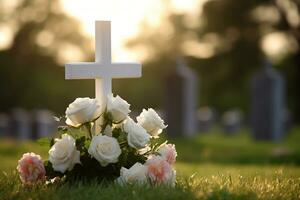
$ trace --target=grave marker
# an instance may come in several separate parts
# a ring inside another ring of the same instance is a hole
[[[166,104],[166,120],[168,125],[167,132],[172,136],[178,136],[189,137],[194,135],[197,131],[196,111],[197,105],[197,77],[195,73],[189,68],[186,65],[182,59],[178,59],[176,69],[167,77]]]
[[[285,85],[284,80],[281,74],[271,66],[271,63],[267,62],[265,68],[260,72],[253,77],[252,82],[252,93],[251,116],[253,137],[258,140],[279,140],[283,138],[284,134],[284,116],[285,104],[284,100],[285,96]]]
[[[50,137],[55,133],[57,126],[56,128],[56,123],[53,116],[53,115],[54,114],[47,110],[37,110],[33,112],[33,128],[32,132],[34,139],[36,139],[44,137]]]
[[[215,122],[216,114],[214,110],[207,106],[206,106],[199,108],[197,112],[197,116],[199,127],[199,131],[205,133],[209,132],[213,126]]]
[[[29,140],[34,138],[32,138],[31,129],[31,121],[30,114],[25,110],[21,108],[16,108],[12,110],[11,115],[11,121],[10,136],[21,140]]]
[[[0,113],[0,137],[4,137],[8,135],[9,131],[9,117],[8,115],[4,113]]]
[[[225,133],[232,134],[236,134],[240,129],[242,125],[242,121],[243,119],[241,111],[237,110],[230,110],[225,112],[222,117],[222,125],[224,129]]]

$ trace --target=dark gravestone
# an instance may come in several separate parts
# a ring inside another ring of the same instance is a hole
[[[31,118],[29,113],[25,110],[20,108],[17,108],[12,110],[11,114],[10,133],[10,137],[11,137],[22,140],[27,140],[32,139],[31,128]]]
[[[238,110],[231,110],[226,112],[225,112],[222,117],[222,125],[224,129],[224,132],[231,135],[234,134],[236,134],[240,129],[242,125],[242,113]]]
[[[204,106],[206,107],[201,107],[197,112],[198,125],[199,129],[200,132],[205,133],[209,132],[213,126],[215,122],[215,116],[216,116],[214,111],[210,107]]]
[[[47,110],[37,110],[33,112],[32,129],[33,139],[36,139],[44,137],[50,137],[54,134],[57,127],[57,125],[54,119],[54,117],[53,113]]]
[[[197,131],[196,111],[197,105],[197,76],[192,70],[188,68],[182,60],[178,60],[177,65],[174,71],[170,73],[166,79],[167,83],[166,84],[167,88],[166,93],[166,119],[168,126],[167,131],[170,136],[178,136],[189,137],[194,135]]]
[[[251,113],[252,129],[254,138],[258,140],[280,140],[284,135],[284,113],[285,107],[284,103],[285,91],[285,85],[284,80],[281,74],[273,68],[270,63],[267,63],[265,68],[260,72],[253,77],[252,82],[252,98]]]
[[[9,131],[9,117],[8,115],[4,113],[0,113],[0,137],[4,137],[8,135]]]

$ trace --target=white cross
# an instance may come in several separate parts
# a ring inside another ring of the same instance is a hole
[[[110,21],[96,21],[95,42],[95,62],[89,62],[69,63],[65,65],[65,79],[95,79],[95,87],[96,99],[101,103],[103,110],[106,104],[107,95],[112,93],[112,78],[126,78],[141,77],[141,63],[111,63],[111,25]]]

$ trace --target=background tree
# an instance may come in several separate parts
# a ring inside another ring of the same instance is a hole
[[[298,122],[300,121],[300,95],[298,91],[299,80],[300,50],[299,28],[300,20],[298,0],[256,0],[252,1],[224,0],[211,0],[206,2],[196,14],[174,12],[169,1],[163,1],[165,9],[162,13],[162,17],[159,26],[154,27],[145,22],[141,26],[139,36],[129,41],[128,46],[136,49],[143,58],[143,79],[119,80],[114,80],[114,91],[135,105],[138,110],[147,105],[163,108],[165,91],[165,76],[174,69],[177,58],[182,56],[199,75],[201,88],[200,105],[212,105],[221,112],[230,108],[237,107],[247,111],[249,107],[249,83],[251,75],[261,68],[266,57],[270,58],[278,69],[282,71],[287,80],[288,92],[288,105]],[[64,63],[68,61],[92,61],[94,56],[91,40],[83,33],[79,23],[64,13],[59,0],[24,0],[22,1],[0,1],[0,29],[7,29],[12,39],[10,45],[0,51],[0,111],[7,111],[16,106],[28,108],[48,108],[62,114],[66,105],[78,96],[94,96],[94,80],[64,81]],[[11,6],[7,6],[6,2],[16,2]],[[278,41],[282,41],[278,48]]]
[[[276,67],[281,71],[287,80],[288,94],[288,106],[299,123],[300,104],[300,95],[296,88],[299,84],[300,44],[299,29],[300,25],[299,2],[295,0],[279,0],[275,1],[267,0],[244,1],[232,0],[212,0],[206,2],[198,14],[194,15],[196,23],[192,20],[190,13],[179,14],[173,12],[168,8],[161,25],[155,29],[149,25],[145,24],[140,35],[128,43],[129,47],[134,47],[139,51],[145,50],[147,56],[145,70],[150,69],[143,74],[159,71],[158,76],[162,77],[175,66],[174,61],[178,55],[184,56],[188,62],[190,67],[197,71],[200,78],[201,90],[200,104],[214,106],[221,112],[228,109],[238,107],[247,112],[250,104],[250,79],[255,72],[262,68],[265,58],[271,59]],[[162,91],[162,87],[155,87]],[[155,94],[164,94],[161,91]],[[149,78],[154,76],[149,74]]]
[[[58,0],[49,0],[45,1],[31,0],[24,0],[15,2],[17,3],[10,8],[4,2],[0,1],[0,25],[1,25],[12,32],[12,41],[10,46],[0,52],[0,89],[1,93],[0,104],[0,110],[6,111],[14,107],[37,108],[48,108],[61,113],[66,105],[75,98],[78,94],[87,95],[93,94],[93,89],[90,81],[79,81],[66,82],[64,79],[64,71],[63,64],[70,58],[79,60],[91,58],[91,41],[81,32],[81,28],[78,22],[64,13],[61,8]]]

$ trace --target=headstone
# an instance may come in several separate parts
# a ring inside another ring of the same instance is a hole
[[[32,130],[33,138],[36,139],[44,137],[48,137],[53,135],[54,134],[57,127],[57,125],[55,121],[53,116],[55,116],[50,111],[46,110],[37,110],[33,112],[33,118],[32,123],[33,121],[32,128],[33,126]]]
[[[232,110],[224,113],[222,117],[222,125],[224,129],[225,133],[230,134],[236,134],[240,129],[242,125],[242,119],[243,121],[242,113],[238,110]]]
[[[293,117],[291,113],[287,108],[286,110],[285,108],[283,117],[284,125],[284,131],[287,133],[290,131],[293,126]]]
[[[215,112],[210,107],[206,106],[205,107],[201,107],[197,112],[197,116],[199,127],[199,131],[203,133],[206,133],[210,131],[213,126],[213,125],[215,121]]]
[[[0,113],[0,137],[4,137],[8,135],[9,131],[9,117],[8,115],[4,113]]]
[[[283,119],[285,107],[285,83],[283,78],[281,74],[273,68],[272,68],[271,64],[267,62],[265,68],[260,72],[253,77],[252,82],[252,95],[251,116],[253,137],[258,140],[279,140],[283,138],[284,134],[284,119]]]
[[[178,136],[189,137],[194,135],[197,131],[196,113],[197,103],[197,77],[195,73],[189,68],[186,65],[182,59],[177,60],[177,65],[174,71],[170,73],[166,80],[167,81],[166,86],[166,119],[168,126],[167,131],[170,136]]]
[[[10,137],[11,137],[22,140],[27,140],[32,139],[31,128],[31,121],[30,114],[25,110],[20,108],[16,108],[12,110],[11,115],[10,133]]]

